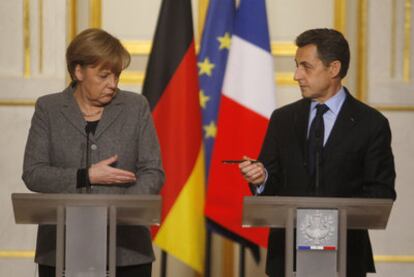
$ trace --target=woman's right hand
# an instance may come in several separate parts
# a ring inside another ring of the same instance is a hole
[[[136,181],[136,177],[134,173],[129,171],[111,167],[111,165],[118,160],[118,156],[116,155],[92,165],[88,170],[89,178],[91,184],[116,185],[127,183],[131,183]]]

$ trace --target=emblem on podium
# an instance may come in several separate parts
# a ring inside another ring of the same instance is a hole
[[[337,246],[338,218],[338,211],[330,209],[297,209],[297,250],[336,250]]]

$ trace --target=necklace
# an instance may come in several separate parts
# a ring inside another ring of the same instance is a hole
[[[91,113],[86,113],[82,111],[81,112],[84,117],[90,117],[98,115],[101,113],[102,113],[103,109],[101,110],[99,110],[95,112]]]

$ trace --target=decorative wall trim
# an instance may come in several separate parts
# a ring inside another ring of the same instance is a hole
[[[346,4],[346,0],[335,0],[334,7],[334,28],[344,34],[346,34],[346,20],[347,14],[346,16],[347,11]]]
[[[0,106],[34,106],[36,101],[37,100],[29,99],[0,99]]]
[[[390,77],[394,79],[396,72],[396,45],[397,41],[396,37],[397,33],[397,0],[392,0],[391,5],[391,45],[390,66]]]
[[[398,106],[380,105],[374,105],[374,108],[378,109],[376,110],[384,111],[403,112],[413,112],[414,110],[414,106]]]
[[[89,26],[95,28],[101,28],[102,24],[102,0],[89,0]]]
[[[151,50],[152,45],[152,41],[136,40],[121,40],[121,42],[128,52],[132,55],[149,55]]]
[[[73,40],[77,33],[77,22],[78,22],[77,18],[78,14],[77,13],[78,5],[78,1],[76,0],[69,0],[68,7],[68,20],[69,18],[68,27],[68,32],[67,41],[68,43]]]
[[[277,86],[297,86],[297,82],[293,79],[294,77],[294,72],[276,72],[275,75],[275,81]]]
[[[28,250],[27,251],[21,250],[0,250],[0,259],[6,259],[4,258],[13,259],[19,259],[34,258],[35,252],[36,251]]]
[[[408,83],[411,79],[411,9],[412,5],[411,4],[411,0],[405,0],[404,11],[404,38],[403,59],[403,80]]]
[[[149,55],[151,50],[152,45],[152,41],[140,40],[120,40],[124,46],[129,52],[132,55]],[[273,56],[277,56],[284,57],[289,56],[294,56],[296,52],[296,46],[294,42],[288,41],[272,41],[271,44],[271,51]],[[200,49],[199,48],[199,44],[196,45],[196,50]]]
[[[123,71],[120,77],[120,83],[123,84],[127,84],[142,85],[144,81],[145,75],[145,73],[141,71]]]
[[[273,56],[274,56],[287,57],[285,56],[291,57],[295,56],[297,47],[296,46],[294,42],[288,41],[272,41],[271,44],[271,52]]]
[[[24,59],[24,63],[23,76],[26,78],[30,78],[31,74],[31,61],[30,50],[31,52],[30,45],[30,0],[24,0],[23,3],[23,42],[24,56],[23,54]]]
[[[373,260],[377,263],[414,263],[414,256],[402,255],[375,255]],[[0,250],[0,259],[19,259],[34,258],[35,251],[29,250]],[[234,258],[233,247],[232,242],[226,239],[223,239],[223,244],[230,244],[224,247],[223,254],[226,253],[225,257],[230,260]],[[225,266],[225,262],[223,262],[223,266]],[[234,276],[232,275],[224,275],[227,276]]]
[[[378,263],[414,263],[414,256],[395,255],[375,255],[374,257],[374,261]]]
[[[121,84],[125,84],[142,85],[145,77],[145,73],[141,71],[123,71],[120,77],[120,82]],[[279,72],[275,73],[275,82],[277,86],[294,86],[297,84],[295,80],[294,82],[293,76],[294,72]]]
[[[366,65],[367,57],[366,59],[367,35],[367,22],[368,18],[367,4],[367,0],[359,0],[357,9],[358,16],[357,20],[358,22],[357,26],[359,26],[357,30],[357,65],[356,88],[357,86],[356,96],[358,99],[365,102],[367,99],[366,91],[367,89],[367,74],[366,69],[367,63]]]
[[[204,26],[205,18],[207,13],[209,2],[209,0],[198,0],[198,33],[197,42],[199,43],[201,42],[202,34]]]
[[[222,247],[221,251],[222,255],[222,259],[221,270],[222,276],[234,276],[234,247],[239,244],[237,244],[230,240],[224,237],[222,237],[222,242],[221,247]]]
[[[43,0],[38,0],[38,6],[39,12],[38,10],[39,32],[39,42],[38,40],[39,48],[38,67],[39,73],[42,73],[43,71],[43,60],[44,32],[44,26],[43,7]]]

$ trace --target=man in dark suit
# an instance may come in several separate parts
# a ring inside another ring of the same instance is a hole
[[[260,195],[300,196],[390,198],[395,199],[396,195],[394,188],[395,174],[393,156],[391,148],[391,133],[388,121],[381,113],[354,98],[341,82],[346,75],[349,65],[350,56],[348,43],[340,32],[330,29],[315,29],[306,31],[297,37],[296,43],[298,47],[295,58],[296,68],[294,78],[299,84],[303,99],[273,111],[259,158],[257,163],[252,163],[248,157],[239,166],[244,177]],[[375,272],[370,241],[367,230],[348,231],[347,259],[347,277],[363,277],[368,272]],[[271,229],[269,237],[266,272],[269,276],[276,277],[284,276],[284,251],[285,235],[283,229]]]

